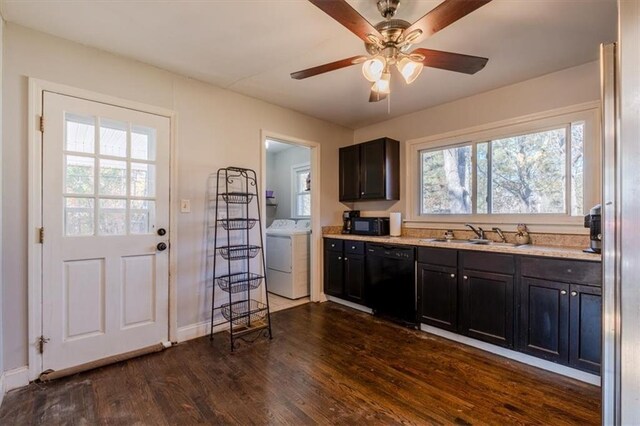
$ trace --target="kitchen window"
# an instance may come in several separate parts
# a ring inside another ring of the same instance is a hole
[[[502,125],[473,132],[462,132],[452,137],[432,138],[426,141],[409,141],[409,166],[414,165],[417,185],[412,192],[417,197],[409,200],[412,213],[408,216],[409,221],[450,222],[514,223],[523,222],[550,225],[579,225],[583,214],[594,204],[599,203],[600,185],[600,157],[597,107],[581,111],[555,115],[539,116],[532,120],[520,119],[512,125]]]
[[[310,164],[305,164],[292,167],[293,196],[292,205],[292,217],[297,218],[308,218],[311,216],[311,212],[310,171]]]

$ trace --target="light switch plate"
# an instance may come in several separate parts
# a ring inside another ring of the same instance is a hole
[[[180,205],[180,209],[181,213],[190,213],[191,211],[190,200],[186,199],[182,199]]]

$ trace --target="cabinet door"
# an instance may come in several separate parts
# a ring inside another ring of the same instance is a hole
[[[513,275],[499,274],[463,269],[462,292],[463,300],[461,318],[461,329],[462,333],[474,338],[505,347],[513,347],[513,330],[514,326],[513,315],[514,309],[513,286]]]
[[[344,293],[344,264],[342,252],[340,252],[325,250],[324,255],[324,292],[329,295],[342,297]]]
[[[520,348],[523,352],[552,361],[566,363],[568,359],[569,313],[569,285],[551,281],[527,278],[523,278],[521,285],[521,311]]]
[[[437,327],[451,331],[457,331],[457,296],[458,290],[456,269],[454,268],[428,264],[418,263],[418,305],[421,322]]]
[[[385,153],[386,139],[377,140],[361,144],[360,159],[361,164],[360,175],[360,198],[365,199],[382,199],[386,198],[385,171],[386,173]]]
[[[360,145],[354,145],[348,147],[340,148],[339,153],[339,201],[352,201],[360,199]]]
[[[597,287],[571,285],[570,309],[569,364],[574,367],[598,374],[600,370],[601,355],[602,307],[601,289]]]
[[[363,305],[365,305],[365,257],[361,255],[356,255],[350,254],[345,257],[344,267],[345,295],[347,299],[356,303]]]

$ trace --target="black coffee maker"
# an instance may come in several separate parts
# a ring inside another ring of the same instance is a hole
[[[342,233],[345,234],[350,234],[352,229],[352,218],[359,217],[360,217],[360,211],[358,210],[350,210],[348,211],[344,211],[343,214],[343,228]]]
[[[583,250],[584,252],[595,253],[601,253],[602,245],[601,215],[601,205],[599,204],[590,209],[589,214],[585,215],[584,220],[584,227],[590,229],[590,247]]]

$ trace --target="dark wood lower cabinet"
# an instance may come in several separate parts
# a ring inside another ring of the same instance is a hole
[[[346,254],[344,260],[344,271],[345,291],[345,295],[347,299],[356,303],[363,305],[365,304],[365,256],[360,255]]]
[[[529,354],[597,374],[600,370],[601,354],[601,342],[602,300],[600,287],[572,284],[524,277],[521,284],[521,313],[520,350]]]
[[[600,372],[601,355],[602,315],[602,305],[601,288],[579,285],[571,285],[570,294],[570,335],[569,362],[571,366],[596,373]]]
[[[568,358],[569,340],[569,299],[568,295],[569,289],[569,284],[529,278],[523,278],[521,284],[521,309],[520,348],[523,352],[555,362],[565,362]]]
[[[344,292],[344,266],[343,253],[340,251],[325,250],[324,269],[324,292],[329,295],[336,296],[342,296]]]
[[[514,344],[514,299],[513,295],[514,279],[512,275],[500,274],[488,272],[463,269],[462,285],[461,332],[468,336],[494,344],[511,348]]]
[[[458,311],[458,297],[457,270],[454,268],[428,264],[418,263],[418,305],[420,318],[423,323],[451,331],[457,331],[458,323],[457,319]]]

